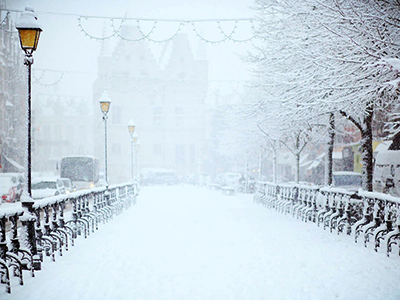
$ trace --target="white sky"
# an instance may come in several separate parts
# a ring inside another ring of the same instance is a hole
[[[253,0],[221,0],[217,1],[205,0],[198,2],[179,0],[166,1],[160,0],[133,1],[125,0],[102,1],[94,0],[75,0],[63,1],[41,0],[36,1],[20,0],[9,0],[5,2],[7,9],[23,10],[25,6],[32,6],[38,14],[39,21],[43,29],[38,48],[34,55],[35,61],[33,69],[46,69],[66,72],[60,82],[56,85],[45,87],[35,84],[32,92],[52,93],[91,97],[93,81],[96,77],[97,67],[97,59],[100,49],[100,43],[85,36],[78,26],[78,15],[122,17],[127,13],[129,17],[136,18],[193,20],[204,19],[253,18],[255,12],[249,7],[253,5]],[[251,48],[250,43],[242,44],[230,42],[216,44],[206,44],[207,57],[210,62],[209,69],[209,79],[214,80],[249,80],[248,66],[241,61],[237,54],[243,54]],[[40,82],[46,84],[54,83],[61,75],[57,72],[46,72]],[[104,20],[90,21],[87,28],[95,30],[94,34],[101,36]],[[189,32],[193,51],[196,55],[197,45],[200,41],[193,33],[191,26],[185,26],[183,32]],[[238,28],[238,34],[243,33],[237,38],[246,38],[251,36],[250,30],[245,37],[244,30],[250,29],[244,24]],[[217,29],[208,32],[206,26],[202,32],[206,36],[212,38]],[[165,31],[154,37],[166,38],[171,31]],[[11,18],[15,19],[19,18],[19,14],[13,13]],[[70,14],[74,15],[49,14],[48,12]],[[34,75],[39,76],[42,72],[36,71]],[[156,54],[157,47],[152,44],[154,50]],[[115,38],[110,41],[116,43]]]

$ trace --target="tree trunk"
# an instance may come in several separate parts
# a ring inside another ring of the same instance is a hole
[[[273,148],[273,183],[276,183],[277,179],[277,151],[275,145]]]
[[[300,166],[300,153],[296,153],[295,156],[296,161],[295,178],[295,183],[299,183],[300,169],[299,164]]]
[[[291,152],[295,155],[295,183],[299,183],[300,171],[300,156],[301,152],[299,148],[300,148],[300,134],[297,134],[296,138],[295,147],[295,152]]]
[[[325,169],[325,184],[329,186],[332,185],[333,169],[333,156],[332,158],[334,144],[335,134],[335,117],[333,113],[332,112],[329,116],[328,132],[329,140],[327,144],[327,154],[325,160],[326,160]]]
[[[354,119],[343,111],[340,111],[341,114],[349,120],[354,123],[361,133],[361,143],[362,165],[362,188],[367,191],[373,191],[373,141],[372,124],[374,112],[374,108],[373,101],[370,101],[366,107],[364,117],[361,124]]]
[[[367,191],[373,191],[373,137],[372,130],[373,112],[373,108],[372,103],[366,110],[366,115],[363,121],[364,123],[364,130],[361,132],[362,136],[361,142],[362,164],[362,173],[363,177],[362,181],[362,188]]]

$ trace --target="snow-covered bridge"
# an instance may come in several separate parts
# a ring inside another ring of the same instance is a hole
[[[90,235],[85,239],[83,232],[74,241],[74,246],[69,245],[68,252],[63,245],[62,258],[58,249],[53,257],[44,255],[40,271],[34,271],[35,278],[31,277],[29,272],[23,271],[24,286],[20,286],[18,277],[11,276],[12,294],[6,293],[5,284],[0,294],[0,299],[58,299],[172,299],[343,299],[400,299],[400,259],[396,254],[387,258],[385,249],[379,247],[376,254],[373,247],[365,248],[363,243],[354,243],[354,235],[333,234],[312,222],[307,223],[283,213],[277,205],[273,206],[270,199],[258,195],[255,202],[250,194],[227,195],[206,188],[191,186],[154,186],[142,188],[136,200],[131,191],[124,187],[115,193],[120,193],[124,202],[118,211],[123,213],[98,224],[99,230],[92,231],[91,219],[77,224],[77,228],[90,230]],[[86,207],[76,207],[83,217]],[[107,209],[103,209],[104,221],[107,219]],[[42,227],[53,224],[45,222]],[[66,211],[66,222],[69,217]]]

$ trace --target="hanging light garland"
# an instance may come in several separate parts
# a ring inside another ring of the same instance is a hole
[[[65,72],[61,71],[50,70],[46,69],[33,69],[33,73],[32,76],[33,78],[32,83],[34,84],[38,84],[42,86],[48,87],[57,85],[63,78],[65,74]],[[51,73],[59,73],[59,78],[53,82],[51,83],[45,83],[42,81],[46,73]],[[37,76],[38,71],[39,72],[41,72],[39,76]]]
[[[156,43],[162,43],[170,41],[177,36],[184,26],[191,25],[197,37],[203,41],[208,43],[215,44],[229,41],[237,43],[246,43],[256,38],[254,31],[254,24],[255,20],[251,18],[233,19],[215,19],[193,20],[163,19],[117,17],[99,16],[88,16],[70,13],[48,12],[37,12],[52,15],[75,16],[78,20],[78,26],[83,33],[88,37],[100,41],[110,39],[114,37],[118,37],[124,40],[135,42],[145,40]],[[97,36],[91,33],[84,27],[84,22],[89,22],[96,19],[107,20],[111,22],[112,32],[104,36]],[[152,37],[155,33],[156,24],[157,25],[161,23],[178,23],[176,31],[164,39],[156,39]],[[196,26],[197,23],[217,24],[218,31],[222,38],[214,40],[207,38],[199,32]],[[121,34],[121,29],[126,21],[136,21],[136,26],[138,29],[140,36],[134,39],[126,37]],[[238,26],[250,25],[251,33],[249,37],[244,39],[239,39],[236,37]],[[16,12],[20,13],[21,11],[17,10],[7,9],[7,14],[0,24],[0,29],[7,32],[15,33],[17,32],[6,30],[3,26],[9,16],[9,12]],[[226,33],[220,24],[234,22],[234,27],[230,33]],[[152,27],[146,34],[144,31],[140,22],[154,22]],[[114,22],[117,20],[121,20],[119,26],[115,26]]]
[[[79,23],[78,25],[81,31],[89,38],[101,41],[116,37],[120,38],[127,41],[136,42],[145,40],[156,43],[164,43],[172,40],[179,34],[186,25],[191,25],[196,36],[203,41],[207,43],[215,44],[229,41],[237,43],[245,43],[250,41],[255,38],[254,31],[254,19],[221,19],[199,20],[168,20],[146,19],[120,18],[94,17],[81,16],[77,18]],[[111,32],[106,36],[97,36],[90,34],[83,24],[83,20],[88,21],[101,18],[111,21]],[[214,40],[207,38],[199,32],[197,27],[198,23],[216,24],[217,31],[221,38]],[[155,34],[155,30],[159,24],[177,24],[176,29],[172,34],[163,39],[157,39],[153,37]],[[138,30],[139,37],[135,38],[124,36],[121,32],[122,27],[128,21],[136,21],[135,26]],[[250,28],[252,33],[250,37],[243,39],[239,39],[235,37],[237,33],[238,26],[242,24]],[[234,22],[234,26],[230,32],[226,33],[221,24],[226,24],[230,22]],[[152,22],[153,24],[146,34],[141,23],[144,22]],[[114,22],[117,19],[121,20],[119,26],[115,26]]]

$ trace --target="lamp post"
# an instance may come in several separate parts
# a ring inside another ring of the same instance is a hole
[[[131,139],[132,144],[132,148],[134,148],[135,154],[135,162],[132,167],[134,174],[133,178],[136,179],[137,179],[137,150],[138,136],[136,132],[133,134],[132,135],[132,141]]]
[[[139,181],[139,177],[138,174],[139,176],[138,167],[138,151],[140,147],[140,140],[139,142],[136,138],[135,147],[135,168],[136,180]]]
[[[110,107],[111,101],[106,92],[105,93],[104,91],[99,100],[101,110],[103,114],[103,119],[105,126],[105,162],[104,160],[105,168],[105,180],[108,188],[108,181],[107,162],[107,124],[108,114]]]
[[[135,179],[134,178],[134,172],[133,155],[133,147],[134,139],[135,125],[132,119],[130,119],[128,125],[128,130],[131,136],[131,180]]]
[[[28,194],[29,198],[32,198],[31,187],[31,67],[33,63],[33,53],[37,48],[38,43],[40,34],[42,30],[38,22],[37,23],[37,18],[32,8],[26,7],[20,18],[16,23],[16,29],[18,30],[21,47],[25,54],[24,65],[26,65],[28,74],[27,107],[27,155],[26,153],[27,167],[26,190]]]
[[[27,108],[27,142],[26,165],[26,189],[27,197],[21,201],[21,205],[27,209],[32,216],[34,213],[31,186],[31,67],[33,63],[33,53],[37,48],[40,34],[42,30],[38,22],[33,9],[26,7],[20,18],[16,23],[16,28],[19,33],[20,44],[22,49],[25,53],[24,63],[27,67]],[[27,238],[29,247],[32,257],[32,266],[34,270],[41,270],[41,263],[42,251],[37,246],[35,222],[35,218],[28,218],[21,223],[26,226]],[[18,240],[13,240],[12,243],[14,249],[19,249],[20,245]]]

